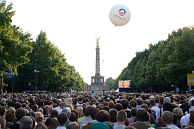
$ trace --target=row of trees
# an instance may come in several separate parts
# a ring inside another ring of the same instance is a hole
[[[112,88],[117,89],[118,87],[118,80],[132,80],[130,85],[135,91],[154,92],[161,92],[166,91],[175,90],[175,86],[182,90],[188,90],[187,81],[187,73],[191,73],[194,68],[194,27],[185,27],[172,32],[171,34],[168,34],[168,39],[160,41],[156,45],[150,44],[148,49],[143,50],[145,51],[140,52],[136,52],[136,56],[129,62],[127,67],[123,69],[122,73],[119,75],[112,86]]]
[[[38,90],[59,91],[69,90],[70,89],[81,90],[85,89],[87,84],[83,80],[83,79],[79,73],[80,72],[76,72],[75,68],[66,62],[65,56],[52,42],[48,40],[45,32],[43,32],[42,30],[34,42],[30,33],[23,33],[22,29],[15,25],[12,25],[12,18],[15,13],[14,11],[11,11],[12,7],[12,4],[9,4],[6,8],[6,1],[2,1],[0,4],[0,47],[0,72],[4,74],[3,76],[4,80],[3,79],[4,84],[3,85],[5,90],[11,91],[12,89],[11,85],[14,85],[14,92],[17,92],[27,90],[34,90],[36,83],[36,75],[33,70],[39,71],[37,78]],[[4,73],[8,73],[15,74],[15,78],[11,78]],[[37,65],[34,64],[37,63]]]

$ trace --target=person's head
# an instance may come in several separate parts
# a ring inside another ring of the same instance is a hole
[[[150,99],[150,104],[151,106],[155,106],[155,99]]]
[[[59,123],[57,119],[58,118],[51,118],[51,120],[49,126],[49,127],[55,129],[53,128],[57,128],[58,125],[59,127]]]
[[[96,115],[99,110],[98,108],[94,108],[91,113],[91,116],[92,120],[96,120]]]
[[[24,116],[26,116],[26,112],[24,108],[21,108],[17,109],[15,114],[18,121],[20,121],[20,119]]]
[[[113,122],[117,122],[116,115],[117,117],[117,110],[115,109],[113,109],[109,111],[110,117],[110,121]]]
[[[109,109],[108,106],[104,106],[103,109],[104,110],[108,111],[109,113]]]
[[[164,111],[162,114],[162,119],[165,124],[172,124],[173,122],[173,116],[172,112],[168,111]]]
[[[67,117],[66,113],[63,112],[59,114],[57,118],[60,126],[65,126],[67,122]]]
[[[171,111],[171,113],[173,109],[171,103],[165,102],[163,105],[163,111]]]
[[[52,110],[50,118],[51,117],[52,118],[56,117],[56,119],[58,115],[58,111],[59,110],[56,109]]]
[[[180,108],[174,108],[172,112],[173,113],[178,117],[182,117],[183,115],[182,109]]]
[[[6,113],[6,119],[12,121],[15,117],[16,119],[15,114],[15,109],[13,108],[9,108]]]
[[[64,109],[66,105],[65,102],[61,102],[60,104],[60,108],[63,109]]]
[[[95,107],[89,106],[87,107],[86,108],[85,112],[85,116],[87,116],[87,117],[91,115],[91,113],[94,108]]]
[[[16,102],[15,105],[15,110],[20,109],[18,108],[22,107],[22,104],[20,102]]]
[[[96,120],[99,122],[109,121],[110,119],[110,114],[108,112],[104,110],[101,110],[97,112],[96,116]]]
[[[127,81],[122,81],[122,84],[123,88],[126,88],[127,84]]]
[[[71,109],[68,107],[66,107],[61,111],[67,114],[67,118],[69,119],[71,115]]]
[[[36,112],[37,112],[38,108],[37,105],[33,105],[32,108],[33,111]]]
[[[23,116],[20,120],[20,125],[21,129],[31,129],[33,127],[33,123],[32,119],[28,116]]]
[[[142,103],[141,108],[144,108],[147,112],[148,110],[148,105],[147,104],[143,104]]]
[[[83,108],[80,106],[79,105],[76,109],[78,112],[78,118],[80,118],[83,114]]]
[[[127,109],[129,105],[129,101],[127,99],[123,99],[122,101],[121,99],[121,103],[123,107],[123,109]]]
[[[98,121],[95,120],[93,120],[89,121],[86,125],[87,125],[87,129],[91,129],[90,128],[92,125],[93,124]]]
[[[141,98],[137,98],[136,101],[137,101],[137,105],[142,105],[143,101]]]
[[[38,108],[37,112],[41,112],[43,115],[43,109],[42,108]]]
[[[122,110],[123,108],[123,107],[120,103],[116,103],[114,108],[118,111]]]
[[[109,101],[108,104],[109,109],[114,108],[114,102],[113,101]]]
[[[51,120],[54,118],[47,118],[45,122],[45,124],[47,127],[50,126]],[[57,119],[57,121],[58,121],[58,120]]]
[[[79,129],[79,125],[75,122],[72,122],[68,124],[68,129]]]
[[[139,108],[141,109],[138,109],[136,114],[137,120],[137,121],[144,122],[147,118],[148,116],[149,118],[149,115],[147,111],[143,108]]]
[[[40,100],[37,100],[37,105],[40,107],[44,106],[43,100],[42,99],[38,99]]]
[[[116,119],[117,117],[117,123],[118,121],[121,122],[125,122],[125,121],[127,117],[127,115],[125,111],[121,110],[122,111],[118,111],[117,115]]]
[[[163,103],[167,103],[165,102],[171,103],[171,99],[169,97],[165,97],[163,101]]]
[[[6,107],[4,106],[0,106],[0,114],[1,116],[5,115],[6,111]]]
[[[43,123],[38,123],[34,129],[48,129],[46,125]]]
[[[130,104],[131,108],[138,106],[137,105],[137,101],[133,99],[130,101]]]
[[[40,112],[36,112],[35,115],[35,121],[38,123],[43,123],[44,117],[43,119],[43,114]]]
[[[132,108],[131,111],[131,116],[136,116],[137,108]]]

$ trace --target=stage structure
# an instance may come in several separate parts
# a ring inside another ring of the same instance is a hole
[[[100,91],[104,90],[107,91],[109,90],[109,86],[104,84],[104,76],[101,76],[100,73],[100,55],[99,40],[101,38],[95,38],[97,39],[96,44],[97,44],[96,47],[96,63],[95,72],[95,76],[91,76],[91,85],[88,85],[87,88],[88,91]]]

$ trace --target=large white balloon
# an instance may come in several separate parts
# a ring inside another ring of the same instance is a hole
[[[128,23],[131,17],[131,13],[129,9],[124,5],[118,4],[120,5],[116,5],[110,10],[109,17],[112,23],[116,26],[122,26]]]

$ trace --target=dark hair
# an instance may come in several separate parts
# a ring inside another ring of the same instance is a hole
[[[164,111],[162,115],[162,119],[163,119],[165,123],[170,124],[174,123],[173,122],[173,116],[172,112],[168,111]]]
[[[115,109],[113,109],[109,111],[110,117],[110,121],[113,122],[117,122],[116,115],[117,117],[117,110]]]
[[[136,107],[137,105],[137,101],[133,99],[130,101],[130,106],[132,107]]]
[[[96,116],[96,120],[99,122],[109,121],[110,120],[110,116],[108,112],[104,110],[101,110],[97,112]]]
[[[39,107],[44,106],[43,100],[42,99],[38,99],[40,100],[37,100],[37,104]]]
[[[125,121],[127,117],[127,113],[124,111],[122,110],[118,112],[117,115],[117,121],[124,122]]]
[[[49,126],[52,119],[53,118],[47,118],[45,122],[45,125],[48,127]]]
[[[121,103],[123,107],[123,109],[127,109],[129,104],[129,101],[127,99],[123,99],[122,101],[121,99]]]
[[[147,104],[143,104],[142,103],[141,108],[144,108],[147,112],[148,108],[148,105]]]
[[[118,111],[122,110],[123,108],[121,104],[120,103],[116,103],[115,107],[114,108]]]
[[[150,99],[150,105],[155,106],[155,100],[154,99]]]
[[[136,116],[137,109],[136,108],[132,108],[131,110],[131,114],[132,116]]]
[[[58,111],[59,110],[55,109],[53,110],[52,110],[51,114],[51,118],[58,117],[59,113],[58,115]]]
[[[97,108],[94,108],[91,113],[91,116],[93,120],[96,120],[96,115],[98,111],[101,111]]]
[[[165,102],[163,105],[163,111],[171,111],[172,113],[173,108],[172,110],[172,106],[171,103]]]
[[[95,107],[89,106],[88,106],[85,111],[85,116],[90,116],[92,111],[94,108]]]
[[[13,108],[9,108],[6,113],[6,118],[7,120],[11,120],[12,121],[15,117],[15,109]]]
[[[136,101],[137,101],[137,105],[142,105],[143,101],[141,98],[137,98]]]
[[[76,114],[73,112],[72,111],[69,119],[71,122],[78,120],[77,119]]]
[[[108,111],[109,113],[109,109],[108,106],[104,106],[103,109],[104,110]]]
[[[67,116],[66,113],[63,112],[59,114],[57,118],[58,120],[60,126],[61,124],[61,126],[66,124],[67,120]]]
[[[33,104],[32,109],[34,112],[37,112],[38,108],[35,104],[34,106]]]
[[[147,118],[148,116],[149,118],[148,113],[144,108],[141,108],[137,110],[137,115],[136,113],[137,121],[144,122]]]
[[[22,104],[18,102],[16,102],[15,105],[15,110],[20,109],[18,108],[22,107]]]
[[[24,108],[21,108],[17,109],[15,114],[17,119],[18,120],[19,120],[24,116],[26,116],[26,113]]]
[[[0,106],[0,114],[2,117],[5,113],[5,111],[6,107],[4,106]]]

